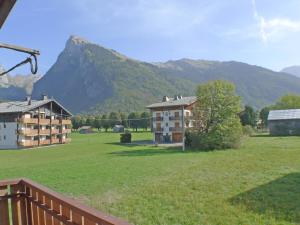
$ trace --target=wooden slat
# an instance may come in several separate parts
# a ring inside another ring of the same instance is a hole
[[[39,225],[45,225],[45,213],[43,209],[39,207],[38,206],[38,211]],[[38,197],[37,200],[39,204],[44,204],[44,197],[42,193],[40,192],[37,191],[39,190],[36,190],[38,195],[36,196]]]
[[[0,200],[0,224],[3,225],[1,224],[5,225],[9,225],[9,215],[8,204],[8,200],[6,199],[2,199],[4,200]],[[3,196],[7,194],[7,186],[0,186],[0,196]]]
[[[13,225],[22,225],[20,221],[20,217],[19,206],[20,202],[18,198],[13,198],[11,201],[12,215],[12,219]],[[11,185],[11,194],[17,194],[19,189],[19,185]]]
[[[49,196],[45,195],[44,201],[45,203],[45,207],[49,209],[50,210],[52,210],[52,206],[51,199]],[[45,212],[45,215],[46,225],[53,225],[53,219],[51,215],[47,212]]]
[[[27,225],[32,225],[32,205],[30,200],[28,199],[30,198],[26,198],[26,211],[27,221]],[[25,191],[26,195],[27,196],[31,197],[32,196],[31,189],[29,187],[25,187]]]
[[[84,224],[82,222],[82,215],[79,211],[72,209],[72,223],[77,224],[75,225],[80,225]]]
[[[38,207],[34,204],[33,203],[31,200],[29,200],[31,204],[32,212],[32,219],[33,225],[39,225],[38,211]],[[38,198],[37,197],[38,194],[36,190],[31,189],[32,197],[34,201],[37,201]]]

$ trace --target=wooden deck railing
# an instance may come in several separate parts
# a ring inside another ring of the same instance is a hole
[[[27,179],[19,179],[13,180],[0,181],[0,224],[3,225],[129,225],[129,223],[108,215],[86,206],[76,201],[66,197]]]

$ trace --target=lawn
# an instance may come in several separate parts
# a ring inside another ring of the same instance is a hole
[[[166,149],[157,147],[141,146],[128,146],[118,144],[119,134],[111,134],[100,133],[87,135],[73,134],[72,143],[67,145],[20,151],[13,150],[5,151],[0,151],[0,179],[26,177],[38,182],[64,194],[71,196],[96,208],[127,220],[135,224],[229,224],[300,224],[300,137],[275,137],[259,136],[245,139],[242,147],[238,150],[234,150],[207,152],[187,152],[183,153],[178,149]],[[147,133],[134,133],[132,137],[136,140],[151,139],[151,135]]]

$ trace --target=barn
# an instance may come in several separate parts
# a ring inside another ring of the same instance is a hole
[[[268,125],[270,132],[271,135],[278,136],[299,135],[300,135],[300,109],[290,109],[288,110],[272,110],[269,112],[268,119]]]

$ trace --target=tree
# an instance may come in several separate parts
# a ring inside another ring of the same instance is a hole
[[[140,115],[138,113],[134,112],[133,112],[128,115],[128,119],[129,127],[133,128],[134,131],[135,129],[136,133],[138,129],[140,124]]]
[[[126,128],[128,127],[128,122],[127,118],[128,118],[126,114],[124,113],[120,113],[121,124]]]
[[[103,114],[105,115],[102,115],[101,120],[101,125],[105,130],[105,132],[107,132],[109,127],[110,127],[110,121],[108,119],[107,115]]]
[[[262,122],[262,126],[265,127],[267,127],[268,123],[268,118],[269,112],[271,109],[271,107],[270,106],[266,106],[268,107],[264,107],[263,110],[262,108],[259,114],[259,116]]]
[[[109,115],[110,123],[110,127],[112,128],[116,125],[122,124],[121,123],[121,119],[119,113],[115,112],[111,112]]]
[[[86,120],[86,123],[84,123],[88,126],[94,127],[94,117],[90,116],[88,116]]]
[[[300,96],[298,95],[291,94],[287,94],[287,95],[282,96],[277,102],[274,107],[274,109],[278,110],[293,109],[299,109],[300,107]]]
[[[94,128],[98,129],[98,131],[101,129],[102,125],[100,116],[96,116],[98,117],[95,117],[93,125]]]
[[[71,122],[72,120],[72,128],[76,130],[80,129],[78,128],[81,127],[81,117],[79,116],[74,116],[76,117],[72,117]]]
[[[148,112],[143,112],[140,117],[141,119],[140,123],[140,127],[147,131],[147,128],[150,127],[150,118],[149,120],[150,116],[150,113]]]
[[[240,97],[235,94],[235,85],[227,81],[212,81],[198,86],[197,91],[197,103],[194,112],[194,128],[191,135],[192,138],[191,145],[202,150],[223,149],[235,147],[239,145],[242,134],[242,129],[238,114],[240,111],[241,102]]]
[[[243,126],[249,125],[253,127],[255,127],[257,122],[257,114],[254,109],[250,106],[248,106],[246,105],[244,110],[241,114],[240,112],[240,119]]]

